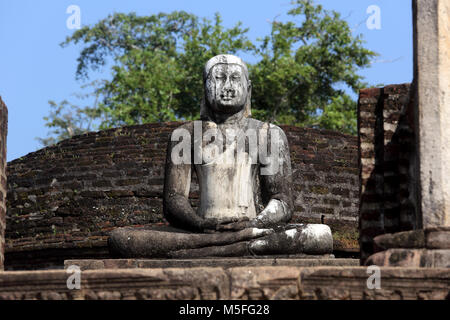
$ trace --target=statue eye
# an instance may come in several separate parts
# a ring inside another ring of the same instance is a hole
[[[218,74],[218,76],[217,74],[215,78],[218,80],[222,80],[225,79],[225,75],[223,74]]]

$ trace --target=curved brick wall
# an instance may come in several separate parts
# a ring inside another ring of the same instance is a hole
[[[6,106],[0,96],[0,271],[3,270],[4,260],[4,249],[5,243],[4,239],[6,219],[6,207],[5,203],[6,199],[6,153],[8,118],[8,111]]]
[[[45,148],[8,163],[8,180],[6,246],[6,269],[26,269],[62,266],[64,259],[73,258],[108,257],[106,242],[108,232],[116,227],[157,223],[164,223],[162,215],[162,195],[166,146],[169,134],[182,123],[169,123],[140,125],[89,133],[66,140],[54,146]],[[325,130],[304,129],[290,126],[282,126],[288,137],[293,165],[296,212],[293,221],[304,222],[324,222],[330,224],[334,232],[337,249],[357,250],[358,182],[357,138]],[[191,200],[194,206],[198,200],[198,188],[194,180],[191,189]]]

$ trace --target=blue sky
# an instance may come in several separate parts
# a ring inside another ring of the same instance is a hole
[[[40,0],[1,0],[0,7],[0,95],[9,108],[9,122],[7,159],[10,161],[42,147],[35,137],[46,137],[48,130],[43,119],[49,112],[48,100],[60,101],[64,99],[75,100],[73,94],[79,92],[83,82],[75,81],[76,60],[82,47],[72,46],[62,48],[58,45],[74,31],[67,28],[66,21],[70,15],[66,13],[68,6],[77,5],[81,9],[81,25],[91,25],[113,12],[135,12],[140,15],[146,15],[177,10],[184,10],[202,17],[213,18],[215,12],[221,13],[225,26],[230,27],[241,20],[244,27],[250,28],[248,35],[251,41],[270,33],[270,22],[276,17],[280,20],[285,19],[285,14],[291,6],[289,0],[166,0],[162,1],[148,0],[107,1],[77,0]],[[362,34],[366,42],[366,47],[381,54],[373,62],[371,67],[360,72],[370,85],[412,82],[412,23],[411,0],[315,0],[327,9],[339,11],[353,29],[355,34]],[[381,29],[368,29],[366,22],[370,15],[366,9],[373,4],[380,7]],[[105,78],[109,78],[109,72],[107,68],[99,76]],[[253,57],[243,57],[249,62]]]

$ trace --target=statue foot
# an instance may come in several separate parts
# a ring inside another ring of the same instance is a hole
[[[331,230],[326,224],[292,224],[283,227],[284,231],[279,231],[260,239],[250,241],[249,248],[250,252],[255,255],[286,254],[310,254],[314,255],[331,254],[333,250],[333,240]]]

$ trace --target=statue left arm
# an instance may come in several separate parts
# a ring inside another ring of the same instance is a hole
[[[254,220],[252,224],[258,227],[268,227],[282,223],[286,223],[290,221],[293,210],[292,187],[292,173],[290,155],[288,143],[286,136],[282,129],[274,125],[269,125],[268,142],[271,152],[269,159],[265,164],[261,164],[260,173],[261,189],[263,197],[268,202],[266,206]],[[274,146],[278,152],[273,153]]]

